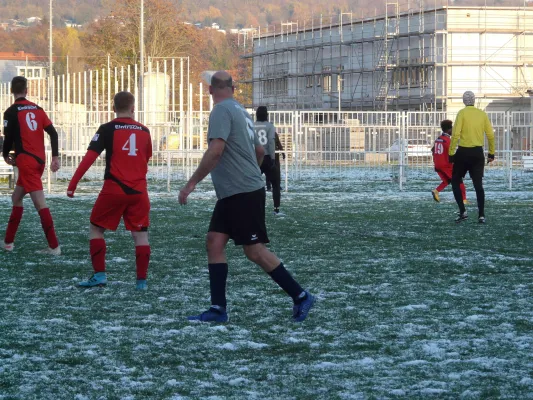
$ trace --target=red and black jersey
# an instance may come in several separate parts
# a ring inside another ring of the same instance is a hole
[[[117,118],[107,123],[101,125],[91,142],[88,149],[100,154],[104,149],[106,153],[106,166],[104,178],[106,181],[102,193],[116,193],[137,194],[147,192],[146,176],[148,169],[148,162],[152,155],[152,143],[149,129],[131,118]],[[107,184],[112,182],[116,184]]]
[[[27,154],[33,157],[41,164],[45,163],[45,159],[44,130],[49,134],[52,151],[52,156],[58,156],[58,136],[56,131],[47,115],[43,109],[34,103],[29,101],[23,97],[15,100],[14,104],[7,109],[4,113],[4,138],[3,156],[7,157],[14,144],[15,150],[15,155]]]
[[[452,167],[452,165],[449,161],[448,151],[450,146],[451,140],[451,136],[446,133],[442,133],[435,141],[433,149],[433,159],[436,170],[444,170]]]

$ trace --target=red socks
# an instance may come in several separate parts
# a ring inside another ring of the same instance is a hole
[[[19,226],[22,217],[23,211],[23,207],[13,206],[11,215],[9,219],[7,227],[4,241],[6,244],[10,244],[14,242],[15,236]]]
[[[148,267],[151,251],[149,244],[144,246],[136,246],[136,262],[137,276],[137,280],[146,280]]]
[[[49,208],[44,208],[39,210],[39,214],[41,221],[42,227],[43,229],[50,248],[53,249],[58,248],[59,244],[55,231],[52,217]]]
[[[92,239],[90,242],[90,252],[93,268],[95,273],[101,272],[105,272],[106,243],[104,239]],[[148,267],[151,251],[150,246],[137,246],[135,249],[136,259],[137,279],[146,280]]]
[[[450,183],[442,181],[440,185],[438,185],[436,189],[438,192],[442,192],[449,184]]]
[[[90,250],[91,260],[93,267],[95,273],[101,272],[105,272],[105,262],[106,248],[106,244],[104,239],[91,239],[90,242]]]

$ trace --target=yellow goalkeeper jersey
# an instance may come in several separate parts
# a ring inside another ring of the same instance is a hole
[[[489,154],[494,154],[495,148],[494,132],[490,120],[485,112],[473,106],[468,106],[458,112],[453,128],[451,142],[449,149],[449,155],[454,155],[459,143],[461,147],[479,147],[484,145],[484,135],[487,136],[489,147]]]

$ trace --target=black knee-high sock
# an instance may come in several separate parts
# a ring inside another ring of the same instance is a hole
[[[301,300],[300,296],[304,291],[302,288],[285,268],[282,262],[280,265],[273,270],[269,274],[274,281],[292,298],[295,303],[297,303]]]
[[[455,199],[457,204],[458,204],[460,213],[463,214],[466,210],[466,209],[464,205],[460,184],[462,182],[452,179],[452,188],[454,196]]]
[[[479,216],[484,216],[484,213],[485,195],[481,178],[480,180],[473,181],[473,184],[475,189],[477,201],[478,206]]]
[[[228,272],[228,263],[217,263],[215,264],[208,264],[210,284],[211,304],[226,308],[227,304],[226,299],[226,284]]]

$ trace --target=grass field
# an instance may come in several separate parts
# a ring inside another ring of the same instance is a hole
[[[132,238],[123,229],[107,235],[108,287],[83,291],[75,288],[78,281],[89,276],[91,269],[88,254],[88,217],[95,195],[88,184],[74,200],[56,194],[48,197],[64,255],[58,258],[39,256],[34,252],[44,246],[44,236],[29,199],[13,253],[0,253],[0,399],[508,399],[533,399],[533,253],[531,246],[533,190],[509,192],[487,180],[487,225],[477,225],[475,206],[469,205],[472,219],[459,225],[454,224],[455,208],[449,188],[440,204],[434,203],[429,192],[436,181],[431,174],[431,182],[410,184],[409,191],[400,192],[389,182],[354,181],[331,178],[294,183],[291,192],[283,195],[282,204],[286,218],[267,217],[271,246],[301,283],[319,298],[304,324],[291,323],[291,302],[260,269],[246,261],[240,248],[228,246],[230,323],[223,325],[188,323],[185,316],[203,311],[209,304],[204,238],[215,197],[210,182],[202,185],[185,208],[178,206],[175,193],[152,195],[151,261],[148,292],[136,292]],[[10,209],[9,196],[0,196],[0,225],[3,234]]]

